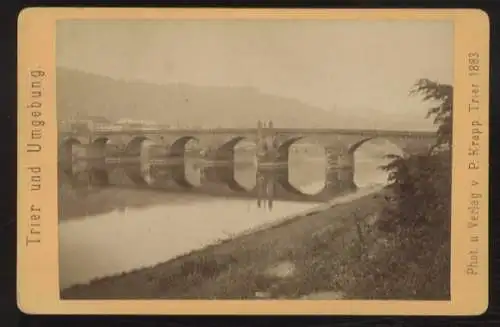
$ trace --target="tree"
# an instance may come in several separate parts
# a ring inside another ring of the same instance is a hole
[[[443,84],[427,79],[419,79],[413,86],[410,91],[410,95],[415,96],[422,96],[423,101],[429,101],[433,102],[433,106],[427,112],[426,118],[434,117],[434,124],[438,125],[437,136],[437,141],[433,148],[437,148],[443,146],[449,150],[452,142],[452,120],[453,98],[453,87],[447,84]]]
[[[427,114],[427,118],[433,117],[437,128],[437,140],[431,151],[405,156],[390,155],[391,162],[381,168],[388,172],[388,183],[385,195],[386,201],[376,225],[390,244],[372,260],[367,262],[363,268],[363,277],[356,284],[365,293],[367,289],[372,290],[374,297],[389,299],[425,299],[444,300],[450,298],[450,233],[449,229],[451,218],[451,143],[452,87],[425,79],[420,79],[415,84],[409,94],[422,96],[423,100],[431,104]]]

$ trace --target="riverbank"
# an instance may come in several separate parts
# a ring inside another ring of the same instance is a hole
[[[340,296],[344,298],[376,298],[371,289],[358,289],[361,284],[355,273],[368,260],[374,260],[391,245],[371,231],[379,209],[384,205],[383,193],[365,196],[349,203],[339,204],[326,211],[286,221],[280,225],[195,251],[189,254],[156,266],[93,281],[87,285],[74,286],[61,292],[64,299],[134,299],[161,298],[165,299],[208,298],[226,299],[235,298],[247,299],[258,298],[299,298],[315,292],[334,291],[328,296]]]

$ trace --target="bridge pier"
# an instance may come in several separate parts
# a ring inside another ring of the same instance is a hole
[[[141,186],[146,186],[147,184],[143,174],[141,159],[136,156],[130,155],[123,155],[119,158],[122,162],[121,167],[128,178],[134,185]]]
[[[207,162],[201,169],[201,183],[200,188],[204,190],[209,194],[211,193],[218,194],[225,193],[229,194],[240,191],[236,186],[236,182],[234,180],[234,170],[230,162],[225,165],[217,164]]]
[[[78,180],[75,171],[77,167],[77,163],[74,159],[74,151],[73,147],[76,142],[64,142],[64,140],[58,149],[58,179],[59,185],[68,184],[73,186],[77,186],[79,181]]]
[[[95,145],[96,144],[73,144],[71,154],[72,162],[72,166],[70,170],[63,168],[73,181],[78,184],[86,184],[90,187],[95,186],[103,186],[109,183],[105,160],[105,149]]]
[[[231,193],[241,191],[243,190],[237,183],[234,178],[234,151],[229,150],[225,151],[221,151],[218,149],[206,149],[202,151],[202,166],[200,170],[201,174],[201,188],[205,189],[210,194],[211,192],[218,193],[222,192],[225,193]]]
[[[152,178],[151,186],[157,188],[168,190],[174,190],[185,189],[191,186],[185,181],[184,174],[184,166],[160,165],[151,165],[149,172]]]
[[[66,142],[62,142],[58,149],[58,166],[61,172],[62,172],[68,177],[72,177],[74,169],[74,154],[73,145],[76,143]]]
[[[273,205],[273,201],[277,198],[287,193],[287,192],[281,185],[279,181],[281,177],[279,169],[275,168],[269,168],[260,166],[262,167],[258,167],[257,174],[257,182],[256,186],[255,191],[257,198],[257,203],[259,207],[263,206],[272,209]]]
[[[89,148],[90,152],[91,164],[89,171],[89,175],[91,185],[100,186],[106,186],[110,183],[109,179],[109,175],[108,168],[106,164],[106,158],[108,149],[108,145],[101,146],[98,144],[90,144],[88,148]]]
[[[340,148],[337,146],[330,146],[325,148],[326,158],[327,162],[325,187],[322,193],[326,196],[332,198],[339,195],[356,190],[356,186],[354,182],[354,153],[349,152],[347,148]]]
[[[144,175],[148,175],[152,178],[150,182],[153,187],[157,187],[165,189],[175,189],[179,187],[188,187],[185,177],[184,159],[182,154],[171,153],[170,149],[167,146],[154,144],[148,147],[143,164],[142,170]]]

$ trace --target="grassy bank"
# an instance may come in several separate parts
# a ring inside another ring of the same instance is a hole
[[[300,217],[273,228],[261,231],[206,248],[156,266],[97,280],[87,285],[76,286],[62,292],[62,297],[67,299],[154,298],[213,298],[224,299],[235,298],[248,299],[261,297],[278,298],[297,298],[317,291],[337,291],[347,298],[411,298],[416,296],[411,288],[403,286],[401,280],[407,280],[405,271],[391,272],[394,267],[387,264],[388,257],[397,257],[390,241],[381,237],[373,229],[372,223],[385,202],[383,194],[366,196],[350,203],[337,205],[329,210],[306,217]],[[415,278],[426,279],[425,272],[409,271]],[[448,294],[433,294],[425,296],[432,298],[446,298]],[[381,280],[375,270],[386,272]],[[404,257],[400,263],[404,267]]]

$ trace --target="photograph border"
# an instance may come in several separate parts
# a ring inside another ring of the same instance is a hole
[[[243,9],[117,8],[26,8],[19,14],[18,23],[18,224],[17,303],[24,313],[41,314],[277,314],[311,315],[328,314],[371,315],[473,315],[484,313],[488,306],[488,252],[489,116],[489,21],[486,13],[477,9]],[[59,294],[57,176],[57,126],[55,92],[55,29],[57,20],[96,19],[102,20],[131,19],[270,19],[401,20],[448,20],[454,23],[454,89],[453,138],[452,214],[451,285],[451,301],[321,300],[61,300]],[[33,71],[45,71],[44,79],[36,81],[42,84],[42,96],[35,101],[32,97]],[[472,74],[469,68],[469,54],[477,54],[480,59],[480,74]],[[479,215],[469,214],[469,204],[474,195],[479,204]],[[34,142],[33,132],[42,136],[35,142],[42,149],[38,152],[27,151]],[[27,239],[34,230],[41,242],[28,243]],[[33,179],[42,185],[40,191],[29,191]],[[471,157],[468,150],[473,145],[480,149],[478,156]],[[471,103],[479,104],[480,110],[469,111]],[[475,266],[474,275],[467,272],[472,260]],[[33,224],[32,216],[36,216],[36,229]]]

